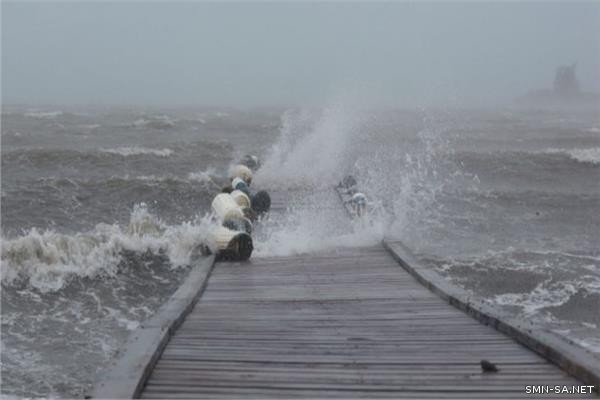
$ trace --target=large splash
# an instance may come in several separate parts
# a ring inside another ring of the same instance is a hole
[[[289,206],[287,212],[275,222],[266,223],[268,234],[258,245],[258,255],[281,255],[329,249],[338,246],[372,245],[389,235],[403,239],[425,238],[415,233],[425,233],[424,221],[435,224],[439,212],[438,195],[454,185],[477,185],[477,177],[463,173],[447,156],[452,153],[451,142],[446,130],[433,119],[424,114],[418,126],[398,126],[390,130],[382,129],[382,125],[389,126],[388,114],[337,105],[321,110],[289,110],[282,117],[280,138],[272,147],[256,177],[257,184],[289,193]],[[339,199],[334,195],[333,188],[347,173],[357,177],[359,189],[365,192],[369,200],[369,214],[358,223],[348,224],[348,216],[339,213],[342,209]]]
[[[264,163],[256,177],[256,183],[280,188],[303,187],[321,187],[335,184],[343,176],[348,166],[351,147],[354,138],[360,134],[360,116],[356,110],[351,110],[341,104],[337,104],[320,110],[309,109],[289,110],[283,114],[281,121],[281,130],[279,139],[271,148]]]
[[[436,124],[434,120],[424,116],[423,124],[417,132],[415,140],[411,143],[400,131],[395,142],[385,142],[376,150],[375,154],[363,154],[355,163],[354,173],[370,197],[378,200],[385,212],[380,215],[385,219],[386,235],[406,240],[418,238],[421,240],[426,230],[421,229],[426,225],[436,224],[440,217],[440,204],[437,199],[444,190],[453,190],[454,186],[477,179],[463,173],[447,156],[453,153],[450,139],[447,135],[447,129]]]

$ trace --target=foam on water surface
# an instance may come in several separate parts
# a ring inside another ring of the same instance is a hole
[[[101,149],[101,151],[106,153],[117,154],[125,157],[130,156],[134,156],[148,154],[160,157],[168,157],[173,154],[173,150],[167,148],[159,149],[154,149],[135,146],[136,147],[122,147],[111,149]]]
[[[596,148],[572,149],[558,149],[554,148],[546,149],[543,153],[552,154],[562,154],[566,155],[572,159],[584,163],[588,163],[596,165],[600,165],[600,147],[594,147]]]
[[[54,118],[63,114],[63,112],[59,110],[55,111],[36,111],[32,110],[32,111],[25,112],[23,115],[27,117],[38,118]]]

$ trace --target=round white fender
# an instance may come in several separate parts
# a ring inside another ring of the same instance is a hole
[[[215,249],[219,258],[232,260],[246,260],[250,257],[253,250],[253,244],[251,236],[247,233],[233,230],[220,226],[211,231],[208,238],[213,247],[211,248]]]
[[[252,223],[249,218],[244,218],[240,219],[236,218],[237,219],[228,219],[222,222],[222,226],[230,229],[236,231],[244,232],[250,234],[251,234],[253,229]]]
[[[241,188],[247,188],[247,184],[244,180],[239,177],[235,177],[232,181],[232,187],[235,191],[235,189],[242,190]]]
[[[233,198],[237,205],[243,208],[246,207],[250,207],[251,203],[250,199],[245,193],[240,190],[235,190],[230,194],[232,198]]]
[[[212,209],[222,222],[229,219],[240,219],[244,217],[243,212],[241,208],[230,194],[226,193],[219,193],[213,200],[212,205]]]
[[[239,164],[232,167],[231,167],[229,176],[231,180],[235,179],[236,178],[240,178],[248,184],[246,185],[250,185],[253,177],[251,170],[246,166],[244,165]]]

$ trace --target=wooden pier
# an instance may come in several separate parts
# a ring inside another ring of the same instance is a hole
[[[326,254],[280,258],[256,259],[249,263],[218,264],[201,299],[171,339],[141,393],[141,398],[299,398],[403,397],[412,398],[488,398],[525,397],[525,386],[538,384],[575,385],[577,381],[529,350],[491,328],[483,325],[441,300],[399,267],[386,250],[379,247],[346,249]],[[500,373],[483,373],[480,366],[482,358],[497,363]]]
[[[179,312],[168,306],[158,314],[170,315],[171,320],[149,336],[160,334],[160,339],[149,342],[146,355],[125,354],[94,390],[93,397],[190,398],[458,398],[531,398],[524,392],[527,385],[563,385],[569,387],[583,383],[547,360],[562,363],[534,346],[535,352],[517,342],[513,333],[497,321],[483,319],[438,286],[428,284],[417,271],[401,267],[398,245],[388,244],[369,247],[333,249],[325,253],[284,257],[254,258],[244,263],[217,263],[211,271],[205,265],[202,270],[207,280],[195,289],[187,288],[188,296],[198,298],[197,303],[179,301]],[[597,378],[595,365],[578,370],[579,363],[567,360],[564,369],[588,382]],[[498,373],[483,372],[479,362],[484,359],[496,364]],[[138,353],[148,339],[141,337],[132,341]],[[587,394],[557,396],[565,398],[596,396]],[[150,329],[156,329],[157,324],[149,324]],[[485,324],[496,326],[504,333]]]

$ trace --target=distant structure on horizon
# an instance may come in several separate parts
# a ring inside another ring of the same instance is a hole
[[[570,66],[559,66],[556,71],[554,83],[554,93],[561,97],[569,97],[576,96],[580,94],[579,85],[575,74],[576,62]]]
[[[533,90],[523,96],[518,97],[516,100],[517,104],[532,106],[552,106],[556,107],[567,106],[600,106],[600,94],[581,91],[579,83],[576,76],[576,63],[571,65],[559,66],[556,70],[553,89],[547,89]]]

